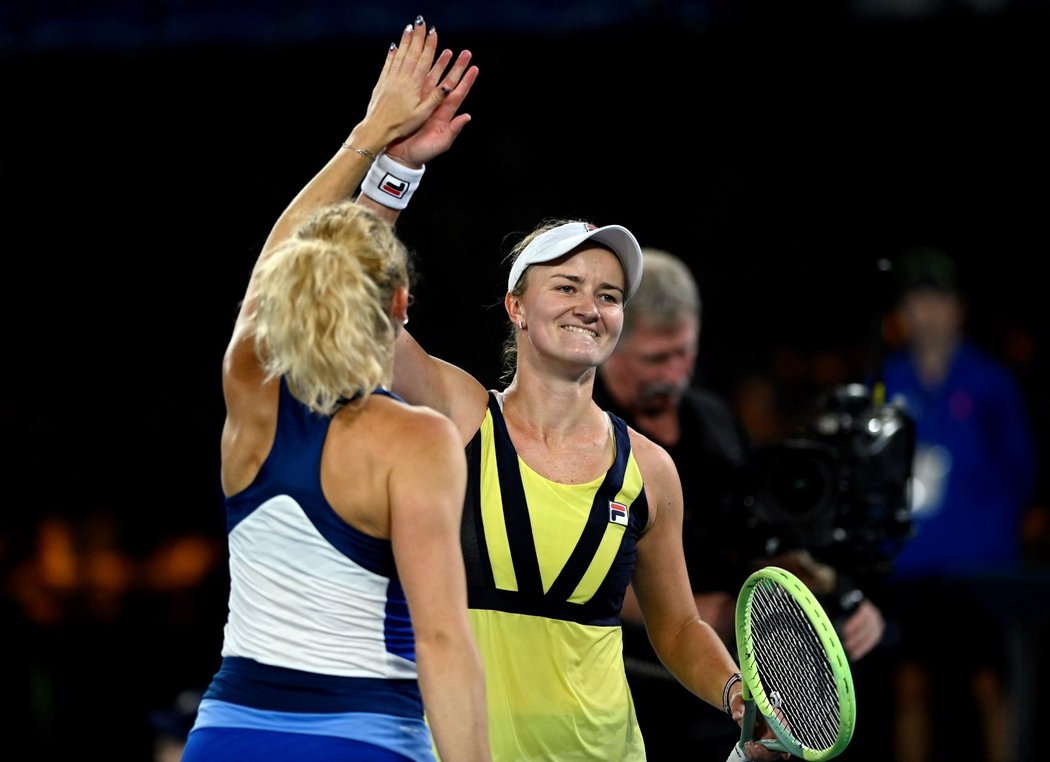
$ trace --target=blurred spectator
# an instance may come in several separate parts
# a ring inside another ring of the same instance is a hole
[[[1007,703],[1003,686],[1005,657],[1002,622],[989,614],[987,598],[974,583],[995,575],[1015,573],[1020,567],[1022,517],[1032,498],[1036,475],[1034,440],[1021,388],[1008,366],[977,346],[966,334],[967,305],[957,262],[936,248],[906,250],[892,263],[900,294],[893,317],[903,341],[886,360],[881,371],[888,399],[901,401],[916,423],[916,448],[912,479],[912,511],[916,534],[898,554],[891,583],[896,618],[902,629],[896,673],[896,760],[903,762],[955,758],[958,754],[957,728],[975,727],[979,741],[971,752],[988,762],[1003,762],[1008,758]],[[945,649],[943,624],[965,618],[958,646]],[[948,707],[945,722],[938,721],[936,707]]]
[[[213,639],[200,636],[201,623],[209,623],[225,608],[225,558],[222,540],[200,531],[174,532],[148,549],[137,550],[116,510],[86,507],[82,512],[50,513],[19,533],[21,551],[6,564],[3,589],[8,632],[20,657],[6,687],[19,730],[29,739],[37,759],[68,759],[88,748],[104,748],[113,759],[144,759],[152,742],[146,710],[199,671],[206,678],[213,665],[199,666],[214,650]],[[141,669],[145,660],[150,660],[149,671]]]
[[[180,762],[189,732],[196,718],[203,691],[196,688],[190,688],[179,692],[170,706],[150,713],[149,724],[153,731],[153,762]]]

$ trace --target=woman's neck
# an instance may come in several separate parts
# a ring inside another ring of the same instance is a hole
[[[570,440],[581,436],[588,436],[593,430],[604,426],[601,413],[592,399],[594,375],[593,371],[576,380],[561,379],[550,376],[538,376],[519,369],[504,393],[504,416],[516,428],[532,437],[544,440]]]

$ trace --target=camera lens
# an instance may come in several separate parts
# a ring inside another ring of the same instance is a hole
[[[837,491],[836,458],[833,451],[817,443],[800,441],[767,448],[755,459],[759,463],[756,485],[756,505],[771,523],[788,522],[811,522],[834,509]]]

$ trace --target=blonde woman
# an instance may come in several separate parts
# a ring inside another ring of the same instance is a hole
[[[482,665],[467,620],[465,573],[458,535],[467,473],[462,448],[452,423],[433,411],[407,404],[389,391],[395,340],[408,316],[408,254],[388,223],[359,204],[319,209],[313,219],[295,218],[309,229],[337,223],[343,234],[339,242],[290,235],[290,216],[272,231],[252,274],[222,366],[227,415],[221,443],[221,479],[226,498],[231,586],[221,665],[203,698],[183,756],[184,761],[433,760],[435,748],[444,762],[489,760]],[[418,20],[391,49],[365,114],[332,164],[348,178],[361,180],[375,155],[390,142],[444,117],[433,111],[454,92],[448,76],[461,76],[447,51],[435,57],[437,40]]]

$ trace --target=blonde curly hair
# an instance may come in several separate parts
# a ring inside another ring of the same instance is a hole
[[[345,404],[356,405],[377,388],[391,383],[396,330],[390,314],[393,295],[397,288],[408,285],[407,252],[390,225],[365,207],[346,202],[319,210],[260,262],[253,276],[253,309],[250,317],[257,351],[269,379],[284,377],[293,395],[311,410],[328,416]]]

